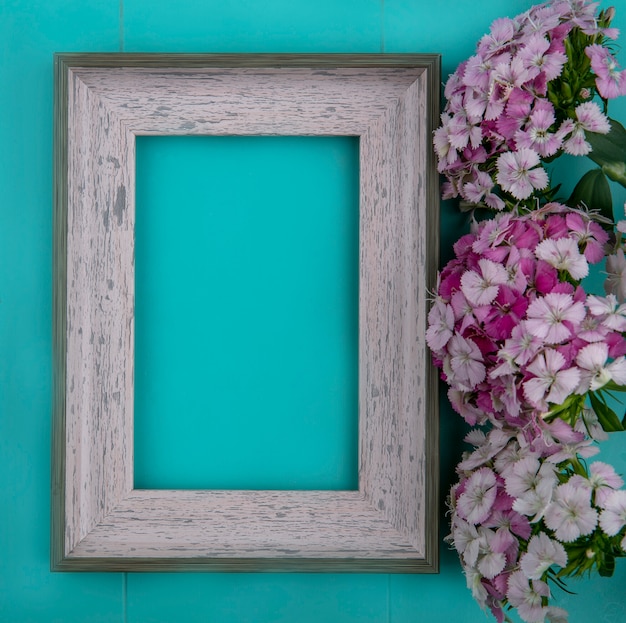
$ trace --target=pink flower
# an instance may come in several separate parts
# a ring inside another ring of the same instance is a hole
[[[571,212],[566,215],[566,223],[573,237],[577,240],[579,245],[585,250],[583,252],[588,262],[594,264],[600,262],[605,256],[603,245],[608,241],[608,235],[604,229],[596,223],[587,219],[583,219],[582,215],[576,212]]]
[[[545,296],[534,300],[528,308],[526,326],[529,332],[549,344],[557,344],[573,336],[577,327],[585,317],[585,309],[583,304],[575,301],[570,294],[558,293],[550,293]]]
[[[540,166],[538,153],[526,148],[521,148],[516,152],[507,152],[500,155],[497,161],[497,180],[504,190],[509,192],[517,199],[526,199],[533,193],[534,189],[544,189],[548,184],[548,177],[546,171]]]
[[[567,60],[566,55],[558,51],[550,53],[551,43],[543,34],[535,33],[528,38],[524,46],[517,55],[523,60],[527,66],[534,68],[534,76],[542,71],[549,82],[561,74],[563,67]]]
[[[603,326],[609,329],[622,332],[626,331],[626,304],[618,304],[617,297],[613,294],[609,294],[605,297],[601,297],[594,295],[588,295],[586,304],[591,314],[601,320]]]
[[[560,134],[549,131],[555,121],[554,109],[550,103],[541,104],[538,102],[535,106],[534,110],[530,117],[529,123],[524,130],[518,130],[515,134],[515,139],[518,149],[523,148],[528,148],[536,151],[544,158],[554,155],[558,151],[561,146],[563,139]]]
[[[491,192],[494,186],[491,176],[485,172],[475,170],[473,180],[465,183],[463,187],[463,197],[472,203],[477,204],[483,202],[489,207],[498,211],[503,209],[505,205],[504,201],[499,197],[495,193]]]
[[[608,120],[595,102],[586,102],[578,106],[575,110],[577,121],[566,121],[560,131],[563,135],[571,132],[571,136],[563,144],[564,151],[572,155],[585,155],[591,152],[591,146],[586,140],[585,135],[585,131],[607,134],[610,130],[610,125]]]
[[[472,524],[476,524],[481,523],[486,520],[490,513],[497,494],[495,474],[489,468],[481,468],[473,473],[466,482],[464,491],[459,497],[457,501],[457,509],[460,516],[468,522]]]
[[[626,94],[626,71],[618,71],[618,66],[615,59],[606,48],[598,44],[594,44],[586,47],[585,52],[590,59],[592,68],[596,75],[596,86],[601,96],[606,99],[618,97]]]

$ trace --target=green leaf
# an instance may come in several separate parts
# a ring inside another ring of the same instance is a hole
[[[602,577],[610,577],[613,575],[615,568],[615,558],[609,554],[605,554],[604,558],[599,566],[599,575]]]
[[[583,204],[591,210],[597,210],[606,218],[613,222],[612,197],[608,181],[602,169],[595,169],[586,173],[577,184],[570,198],[566,201],[567,205],[574,208]]]
[[[594,410],[603,429],[607,432],[612,432],[623,431],[624,427],[615,412],[597,397],[593,392],[589,392],[589,396],[593,410]]]
[[[586,132],[586,137],[592,148],[592,152],[588,155],[591,160],[600,166],[605,174],[612,180],[626,187],[626,129],[617,121],[610,119],[611,129],[608,134],[599,134],[591,132]]]
[[[610,381],[600,389],[604,390],[620,392],[626,392],[626,385],[620,385],[614,382],[614,381]]]

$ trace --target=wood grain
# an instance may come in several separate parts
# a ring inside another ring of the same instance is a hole
[[[261,570],[429,572],[437,570],[437,528],[438,442],[436,382],[425,344],[427,289],[433,286],[437,260],[438,219],[437,180],[429,141],[438,112],[439,59],[435,56],[127,55],[63,55],[56,57],[55,148],[55,406],[53,440],[52,568],[58,570]],[[353,135],[360,136],[359,491],[133,491],[134,263],[134,141],[137,134],[268,135]]]

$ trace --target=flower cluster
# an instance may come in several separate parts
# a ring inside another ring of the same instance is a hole
[[[597,450],[583,435],[562,422],[531,442],[523,432],[516,433],[508,428],[494,429],[487,435],[481,430],[471,431],[466,440],[475,445],[474,451],[466,455],[459,466],[460,481],[451,492],[452,525],[449,540],[459,552],[468,584],[476,600],[485,608],[489,608],[499,623],[504,622],[506,606],[516,608],[521,619],[529,623],[549,622],[562,623],[567,621],[567,611],[549,604],[550,590],[549,581],[562,586],[562,577],[588,572],[596,566],[602,574],[611,575],[615,556],[623,556],[626,548],[626,491],[620,488],[624,483],[611,466],[596,460],[587,468],[579,458],[592,456]]]
[[[603,387],[626,384],[626,339],[626,305],[620,305],[613,292],[604,297],[586,294],[579,282],[589,273],[589,265],[603,260],[608,234],[585,213],[552,202],[540,210],[521,216],[505,213],[476,225],[473,232],[462,237],[454,246],[456,256],[442,270],[436,299],[430,311],[426,337],[434,358],[450,388],[448,394],[453,407],[471,424],[482,424],[489,420],[496,426],[504,424],[519,428],[537,425],[558,415],[573,426],[587,395],[603,402]]]
[[[626,492],[620,489],[623,483],[611,467],[598,461],[587,467],[584,460],[598,452],[594,440],[606,439],[606,431],[623,429],[622,423],[610,406],[610,394],[626,386],[626,305],[620,304],[613,291],[603,297],[587,294],[581,284],[591,265],[602,261],[609,234],[585,212],[552,203],[522,216],[507,212],[477,224],[454,245],[455,257],[442,269],[426,336],[435,361],[449,387],[448,396],[455,410],[471,425],[486,425],[488,430],[474,429],[466,439],[475,447],[458,465],[459,482],[451,491],[452,531],[449,538],[460,554],[469,586],[478,602],[491,609],[499,623],[504,620],[504,607],[516,607],[524,622],[566,621],[566,612],[548,604],[550,579],[560,585],[562,578],[596,570],[608,575],[615,557],[626,555]]]
[[[449,79],[445,88],[447,103],[434,137],[439,171],[445,175],[444,198],[460,197],[469,204],[485,206],[497,210],[522,205],[532,208],[536,198],[549,194],[549,178],[543,164],[561,154],[586,155],[592,151],[585,132],[607,134],[611,126],[601,107],[593,99],[597,96],[604,100],[626,94],[626,71],[620,71],[610,48],[610,40],[617,36],[617,31],[610,27],[613,9],[596,14],[597,5],[586,0],[557,0],[549,3],[538,5],[514,19],[505,18],[494,21],[489,33],[480,40],[476,54],[463,63]]]

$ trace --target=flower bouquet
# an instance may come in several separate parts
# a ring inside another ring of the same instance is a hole
[[[441,368],[452,406],[473,428],[465,439],[474,449],[464,454],[457,468],[459,479],[450,492],[451,532],[447,538],[459,554],[472,595],[502,623],[512,607],[526,623],[567,621],[567,612],[550,604],[551,586],[564,587],[564,578],[596,572],[607,577],[613,573],[616,557],[626,556],[626,495],[621,477],[606,462],[589,461],[609,432],[625,430],[626,420],[616,414],[616,395],[626,390],[626,265],[621,234],[626,231],[626,220],[614,225],[609,179],[626,186],[626,130],[606,115],[608,99],[626,94],[626,72],[620,72],[610,46],[618,33],[610,27],[613,10],[599,12],[585,0],[558,0],[534,7],[514,19],[498,19],[478,44],[477,52],[450,77],[445,88],[447,104],[433,139],[441,173],[445,174],[444,197],[460,197],[463,209],[496,211],[492,219],[473,220],[471,231],[454,245],[455,257],[441,270],[426,337],[436,365]],[[550,163],[563,154],[589,156],[599,167],[584,175],[568,199],[558,199],[559,187],[550,184]],[[608,273],[605,296],[588,293],[583,282],[591,265],[605,261]]]

